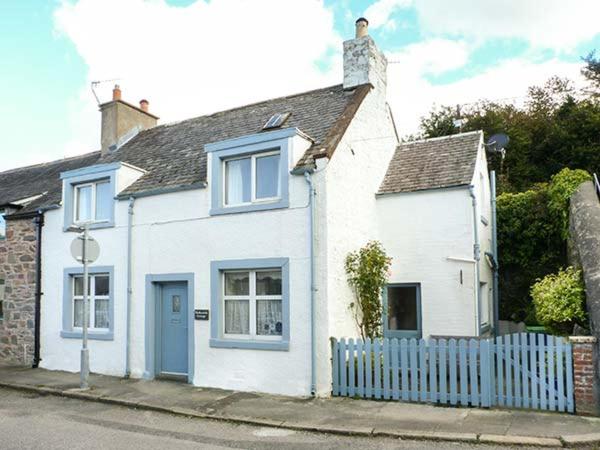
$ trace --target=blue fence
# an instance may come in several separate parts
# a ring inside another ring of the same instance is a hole
[[[338,396],[409,401],[481,407],[501,406],[556,411],[574,412],[572,353],[571,345],[564,339],[546,335],[521,333],[483,340],[407,339],[332,339],[333,395]]]

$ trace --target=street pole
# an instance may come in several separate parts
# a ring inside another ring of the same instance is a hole
[[[83,274],[83,312],[82,337],[81,363],[80,380],[80,389],[89,389],[88,379],[89,377],[89,361],[88,338],[89,303],[88,289],[89,291],[88,268],[88,261],[87,256],[89,233],[89,225],[87,222],[84,226],[83,235],[79,237],[83,240],[82,252]]]

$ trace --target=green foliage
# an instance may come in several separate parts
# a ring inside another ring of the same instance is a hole
[[[563,240],[568,239],[569,217],[569,199],[575,192],[581,183],[592,179],[591,175],[587,172],[579,169],[573,170],[566,168],[551,177],[551,182],[548,189],[548,204],[549,210],[555,217],[559,221]]]
[[[530,294],[530,287],[536,280],[554,272],[567,265],[566,241],[568,233],[568,218],[569,198],[582,182],[591,178],[586,171],[564,169],[551,178],[550,184],[536,184],[532,189],[518,193],[503,193],[497,197],[497,219],[498,247],[500,267],[500,318],[519,321],[523,320],[530,324],[536,324],[536,319]]]
[[[352,302],[350,306],[361,333],[362,338],[373,338],[381,336],[381,329],[383,310],[381,294],[389,276],[391,260],[386,254],[380,243],[376,241],[371,241],[356,252],[352,252],[346,257],[345,268],[349,282],[355,292],[356,302]]]
[[[585,294],[581,271],[569,267],[565,270],[561,270],[556,274],[551,274],[536,282],[531,289],[531,294],[535,307],[535,313],[538,321],[555,334],[568,334],[572,332],[574,323],[586,327]]]
[[[597,137],[600,126],[600,96],[596,96],[590,91],[576,91],[570,81],[553,76],[544,86],[530,88],[525,102],[521,105],[483,100],[475,104],[464,106],[461,113],[466,120],[463,131],[483,130],[487,137],[500,132],[508,134],[510,139],[504,161],[496,154],[488,156],[488,163],[499,175],[498,189],[502,192],[516,192],[530,189],[534,184],[547,181],[554,174],[566,167],[586,170],[591,173],[600,171],[600,142]],[[421,120],[422,137],[435,137],[457,133],[457,129],[452,126],[452,121],[456,114],[454,108],[447,106],[433,109],[430,114]]]

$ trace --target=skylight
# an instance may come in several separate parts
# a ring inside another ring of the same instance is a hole
[[[271,116],[271,117],[266,123],[263,127],[263,130],[267,130],[271,129],[280,128],[286,121],[289,117],[291,113],[278,113]]]

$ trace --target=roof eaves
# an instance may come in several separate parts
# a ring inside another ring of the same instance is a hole
[[[391,191],[380,191],[375,194],[377,196],[382,196],[400,194],[414,193],[427,191],[444,190],[449,189],[466,188],[472,185],[469,183],[461,183],[457,184],[453,184],[444,186],[428,187],[425,188],[407,189]]]

